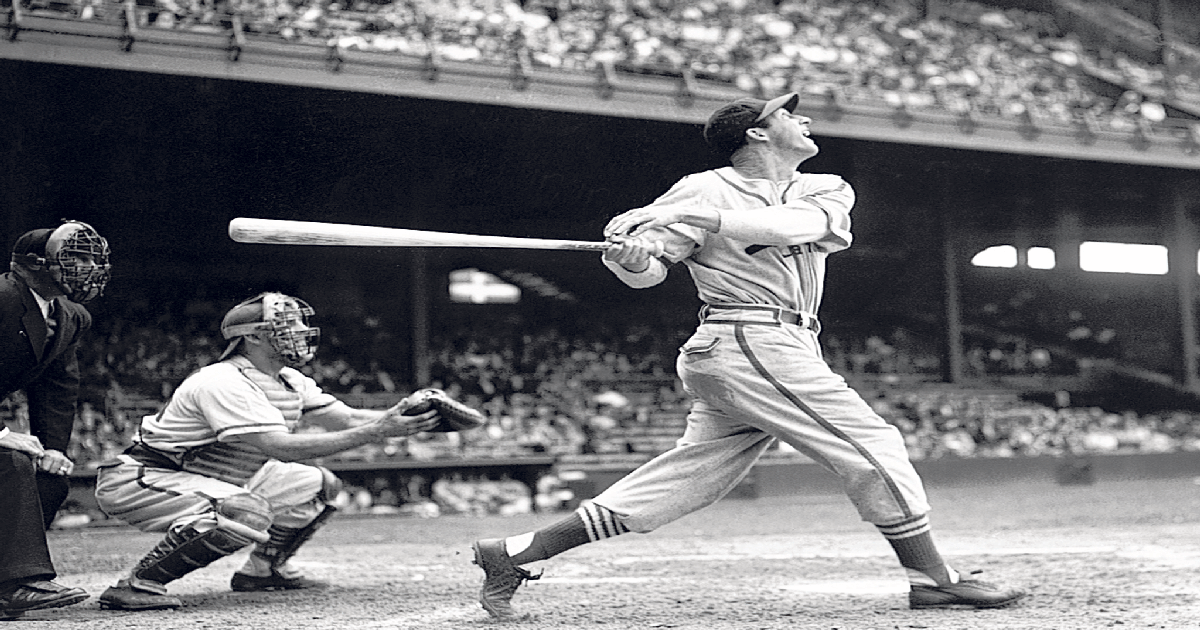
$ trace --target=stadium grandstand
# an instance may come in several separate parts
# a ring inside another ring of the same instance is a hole
[[[487,413],[490,424],[478,432],[365,447],[340,459],[358,483],[343,507],[502,511],[555,503],[572,471],[637,465],[674,443],[688,404],[672,373],[674,354],[696,320],[688,283],[670,281],[649,298],[621,290],[585,254],[548,252],[290,251],[228,243],[223,226],[234,216],[319,220],[453,231],[596,240],[606,216],[649,201],[680,174],[712,165],[695,132],[713,106],[736,96],[798,92],[821,140],[820,168],[845,174],[859,190],[855,246],[830,270],[833,292],[823,314],[827,359],[905,434],[914,460],[1200,453],[1200,344],[1195,327],[1200,205],[1200,13],[1185,0],[884,0],[868,3],[845,0],[395,0],[0,0],[0,98],[9,116],[0,126],[0,194],[8,243],[28,225],[82,210],[113,242],[116,270],[110,293],[94,306],[95,332],[84,351],[86,393],[71,448],[81,476],[125,447],[142,414],[154,412],[184,377],[220,354],[216,323],[226,306],[256,287],[295,291],[316,305],[326,339],[309,373],[324,387],[364,406],[385,405],[416,386],[438,386]],[[551,475],[523,478],[534,494],[515,493],[503,468],[523,462]],[[13,395],[0,408],[13,426],[23,423],[22,400]],[[802,462],[803,455],[780,448],[767,459]],[[454,498],[463,484],[473,489],[474,502]]]

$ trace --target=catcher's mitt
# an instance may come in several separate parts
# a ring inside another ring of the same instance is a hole
[[[413,393],[410,397],[416,403],[404,411],[404,415],[416,415],[435,408],[438,412],[441,421],[429,432],[454,432],[470,430],[483,425],[487,421],[482,413],[450,398],[445,392],[439,389],[427,388]]]

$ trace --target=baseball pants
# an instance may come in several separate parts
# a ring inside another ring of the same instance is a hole
[[[687,427],[675,447],[641,466],[593,499],[595,503],[616,512],[631,531],[648,532],[721,499],[745,477],[753,465],[778,439],[784,441],[840,477],[846,493],[864,521],[885,526],[927,513],[929,508],[922,482],[911,463],[901,433],[879,416],[823,359],[816,331],[763,318],[762,311],[722,312],[722,320],[741,319],[733,323],[702,323],[680,350],[676,371],[694,401],[687,419]]]
[[[119,465],[100,468],[95,494],[99,505],[105,513],[148,532],[164,532],[169,529],[203,521],[215,523],[215,504],[229,496],[251,492],[269,501],[274,526],[298,529],[312,522],[322,511],[324,503],[317,498],[322,489],[323,477],[321,470],[309,465],[270,460],[243,486],[192,473],[145,466],[127,455],[121,455]]]

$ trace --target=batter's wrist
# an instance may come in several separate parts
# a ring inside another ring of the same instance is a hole
[[[650,260],[649,258],[644,261],[644,266],[640,269],[635,270],[627,266],[622,264],[622,268],[631,273],[637,274],[646,272],[650,267]]]

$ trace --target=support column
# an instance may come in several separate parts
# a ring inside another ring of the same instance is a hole
[[[411,283],[412,289],[411,299],[412,349],[412,370],[414,386],[418,388],[428,386],[431,379],[431,363],[429,345],[431,298],[428,276],[428,252],[426,248],[412,248],[410,256]]]
[[[1169,202],[1170,223],[1172,235],[1168,242],[1170,272],[1174,278],[1179,313],[1181,350],[1179,362],[1180,382],[1189,391],[1200,392],[1200,350],[1197,346],[1196,313],[1197,281],[1197,255],[1200,245],[1197,235],[1196,221],[1189,212],[1197,198],[1198,182],[1191,180],[1172,187]]]
[[[941,225],[942,247],[943,302],[945,325],[945,337],[942,376],[946,383],[959,383],[964,379],[965,361],[959,273],[958,264],[960,245],[958,222],[949,193],[953,188],[948,175],[944,174],[940,183],[941,193],[938,197],[938,211]]]
[[[1066,273],[1074,274],[1080,271],[1079,248],[1082,242],[1082,230],[1079,215],[1075,209],[1060,206],[1055,229],[1055,248],[1056,267]]]

